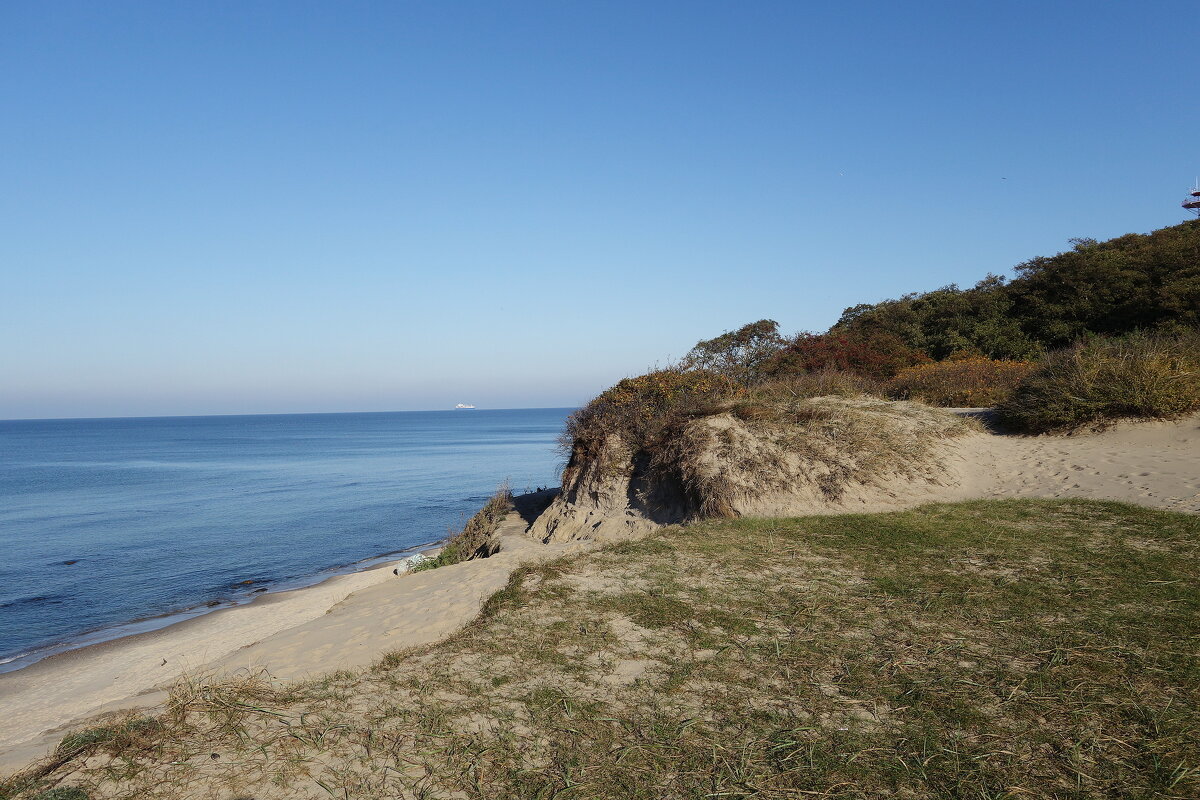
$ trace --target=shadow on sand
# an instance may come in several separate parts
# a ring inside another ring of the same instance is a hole
[[[551,503],[559,494],[561,490],[557,488],[554,488],[513,496],[513,505],[527,525],[531,524]]]

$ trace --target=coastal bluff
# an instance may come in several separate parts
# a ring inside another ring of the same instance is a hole
[[[925,503],[1011,497],[1076,498],[1127,502],[1175,511],[1200,513],[1200,414],[1170,421],[1121,421],[1106,429],[1045,436],[1006,435],[978,423],[950,427],[929,441],[920,459],[909,448],[906,461],[847,481],[837,493],[829,492],[830,481],[852,475],[864,465],[848,453],[823,460],[781,451],[779,440],[728,413],[689,422],[682,446],[691,448],[693,467],[673,473],[654,468],[645,455],[635,455],[615,436],[603,443],[599,458],[586,458],[584,448],[577,448],[563,476],[563,491],[530,526],[531,536],[548,543],[578,539],[608,541],[637,536],[659,525],[686,522],[707,516],[693,486],[706,480],[720,486],[727,504],[716,517],[772,517],[874,512],[909,508]],[[928,413],[950,421],[989,416],[986,409],[928,409]],[[921,424],[910,417],[907,425],[891,432],[894,446],[921,434]],[[885,427],[897,421],[878,411],[865,422]],[[764,480],[765,464],[774,471]]]
[[[638,535],[658,525],[683,523],[711,517],[778,516],[884,511],[957,496],[964,483],[962,445],[986,434],[962,416],[918,404],[825,396],[796,404],[724,409],[688,420],[650,448],[633,448],[617,433],[608,434],[596,442],[576,442],[564,473],[561,495],[531,524],[530,534],[546,543],[585,539],[610,541]]]

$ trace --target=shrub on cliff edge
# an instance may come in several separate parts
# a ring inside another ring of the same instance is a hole
[[[715,404],[744,396],[746,389],[730,377],[709,370],[669,368],[622,380],[570,416],[560,441],[565,449],[589,451],[603,446],[609,435],[616,435],[635,451],[646,446],[678,416],[702,412]]]

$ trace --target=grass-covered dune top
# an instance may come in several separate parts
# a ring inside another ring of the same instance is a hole
[[[672,523],[713,517],[814,512],[923,490],[946,476],[941,445],[974,429],[966,420],[917,403],[890,402],[857,394],[854,382],[824,376],[798,376],[744,385],[709,370],[670,369],[622,381],[570,417],[563,440],[570,450],[559,499],[533,524],[533,533],[547,541],[612,536],[641,522]]]
[[[1045,501],[997,501],[928,506],[899,514],[725,521],[659,530],[648,537],[517,572],[475,625],[443,644],[391,656],[370,670],[286,688],[255,681],[180,686],[166,715],[152,722],[125,723],[66,740],[68,760],[29,785],[10,784],[7,795],[106,798],[655,798],[1026,798],[1193,798],[1200,795],[1200,518],[1110,503]]]

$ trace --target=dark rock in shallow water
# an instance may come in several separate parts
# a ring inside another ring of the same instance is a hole
[[[253,590],[252,593],[260,593],[268,591],[268,587],[261,587]]]

